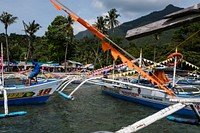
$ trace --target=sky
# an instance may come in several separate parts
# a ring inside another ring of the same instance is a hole
[[[59,0],[61,2],[74,12],[80,17],[91,24],[93,24],[97,21],[97,17],[104,15],[110,10],[114,8],[117,9],[117,13],[121,15],[117,20],[121,23],[131,21],[155,11],[163,10],[167,5],[172,4],[177,7],[186,8],[194,5],[200,3],[200,0]],[[49,0],[0,0],[0,16],[3,12],[7,12],[18,18],[15,23],[8,27],[8,33],[25,34],[23,30],[23,25],[22,21],[25,21],[26,24],[33,22],[34,19],[36,23],[41,25],[42,28],[37,31],[36,34],[38,36],[43,36],[48,27],[55,18],[59,15],[68,16],[65,12],[56,10]],[[81,31],[86,30],[84,27],[77,22],[73,24],[74,29],[74,33],[76,34]],[[0,22],[0,33],[4,33],[4,25]]]

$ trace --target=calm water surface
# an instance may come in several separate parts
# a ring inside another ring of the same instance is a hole
[[[76,97],[74,101],[67,100],[62,97],[57,93],[55,92],[53,96],[49,98],[46,104],[35,105],[15,106],[10,106],[9,109],[11,111],[27,111],[28,113],[27,115],[0,119],[1,122],[0,127],[0,133],[89,133],[97,131],[111,131],[113,132],[118,130],[122,127],[128,126],[129,125],[158,111],[157,110],[149,107],[143,106],[138,104],[117,99],[111,97],[103,94],[98,86],[90,85],[84,85],[80,90],[75,93],[75,97]],[[195,126],[189,125],[176,123],[169,121],[165,118],[137,132],[140,133],[200,133],[200,126]],[[69,94],[76,85],[72,85],[64,92]],[[3,112],[3,108],[1,106],[1,113]]]

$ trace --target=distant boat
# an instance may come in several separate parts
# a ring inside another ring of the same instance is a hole
[[[196,79],[192,78],[194,79],[188,78],[184,78],[186,79],[178,79],[176,82],[177,85],[190,85],[199,86],[200,88],[200,80],[198,79]]]

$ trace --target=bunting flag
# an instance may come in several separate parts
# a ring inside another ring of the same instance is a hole
[[[104,52],[105,52],[110,49],[110,45],[104,41],[102,41],[102,48]]]
[[[92,26],[88,23],[79,17],[74,14],[66,7],[61,3],[57,0],[56,1],[65,8],[68,10],[65,10],[61,8],[61,7],[56,4],[53,0],[50,1],[53,3],[57,10],[61,10],[61,9],[71,16],[72,18],[76,20],[81,24],[95,35],[104,42],[102,42],[102,47],[104,51],[106,51],[110,49],[114,59],[116,60],[119,56],[120,57],[123,63],[127,63],[128,66],[130,70],[133,70],[133,67],[135,67],[137,71],[143,75],[145,77],[150,80],[154,83],[155,83],[161,88],[167,92],[168,94],[172,96],[172,98],[174,97],[174,93],[170,90],[164,86],[154,79],[140,68],[136,65],[133,63],[123,55],[114,48],[108,43],[105,41],[103,40],[105,39],[112,43],[113,42],[109,41],[110,39],[105,36],[107,35],[105,35],[99,31],[99,30]]]
[[[116,61],[119,55],[118,51],[114,49],[110,51],[112,52],[111,53],[114,59],[114,61]]]
[[[181,61],[186,63],[185,64],[190,66],[198,70],[199,69],[200,69],[199,67],[192,64],[182,59]]]
[[[191,66],[193,68],[198,69],[196,70],[200,69],[198,66],[193,65],[193,64],[188,62],[183,59],[181,59],[181,62],[183,62],[187,65]],[[162,64],[160,63],[165,64],[173,60],[174,59],[170,58],[168,59],[167,59],[161,62],[157,63],[158,64]]]
[[[120,53],[119,56],[121,59],[123,63],[127,63],[129,69],[132,70],[133,70],[133,66],[134,64],[128,59],[123,55]]]

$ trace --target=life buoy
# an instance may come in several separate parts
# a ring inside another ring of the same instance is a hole
[[[168,59],[175,57],[177,57],[176,65],[177,64],[179,64],[180,63],[182,58],[183,58],[183,55],[180,53],[177,52],[175,53],[170,54],[167,58]],[[174,66],[174,63],[170,62],[168,62],[167,65],[170,66]]]

